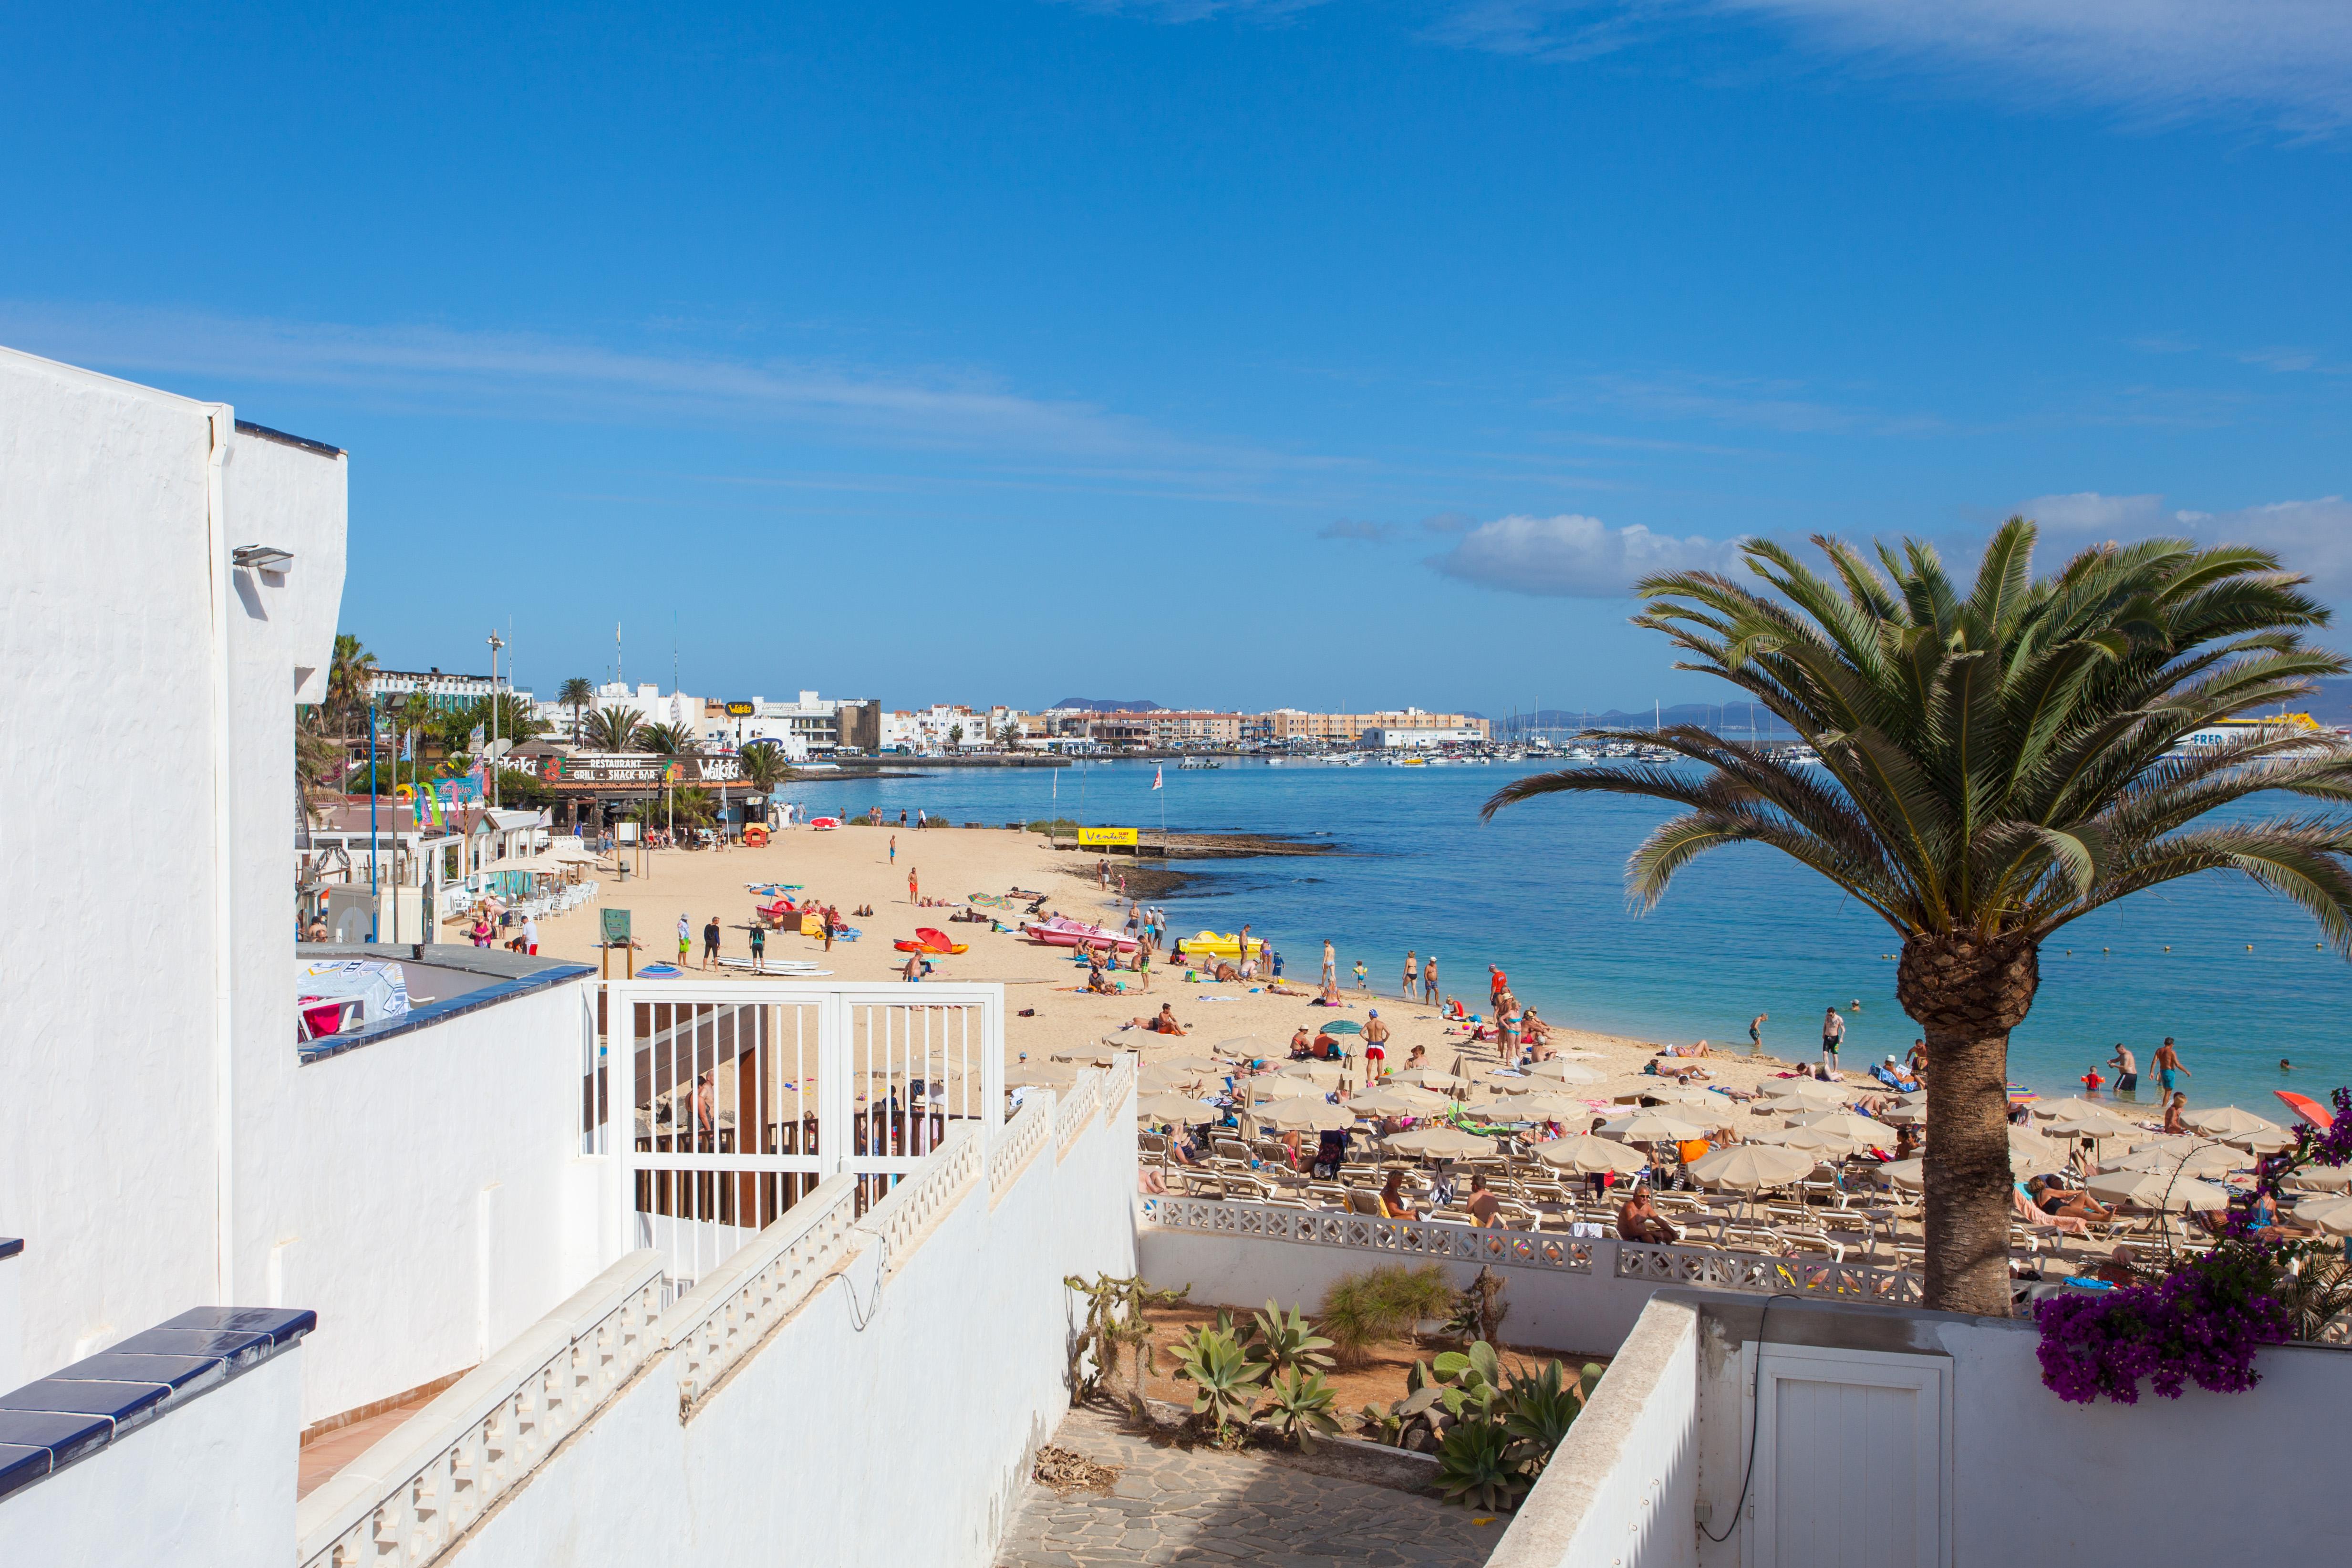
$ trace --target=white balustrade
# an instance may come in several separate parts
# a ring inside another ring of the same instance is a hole
[[[1074,1142],[1092,1121],[1102,1102],[1103,1074],[1097,1069],[1089,1069],[1079,1076],[1057,1107],[1055,1123],[1055,1138],[1057,1159],[1065,1156]]]
[[[857,1222],[856,1229],[878,1237],[887,1247],[889,1258],[902,1258],[974,1182],[985,1174],[988,1145],[978,1128],[965,1127],[950,1133],[945,1145],[901,1180]],[[1041,1107],[1042,1119],[1050,1117],[1050,1109]]]
[[[1890,1305],[1918,1306],[1924,1300],[1924,1279],[1919,1273],[1811,1257],[1784,1257],[1760,1253],[1620,1242],[1615,1276],[1678,1286],[1761,1294],[1797,1294]]]
[[[858,1184],[854,1177],[840,1174],[824,1181],[757,1237],[706,1276],[663,1315],[656,1329],[663,1343],[676,1347],[681,1398],[689,1405],[707,1394],[852,1249]]]
[[[1058,1098],[1051,1091],[1034,1088],[1027,1092],[1022,1110],[1001,1130],[989,1158],[989,1184],[992,1195],[1005,1192],[1030,1159],[1043,1148],[1057,1124],[1060,1107]]]
[[[1509,1230],[1433,1221],[1393,1220],[1328,1211],[1292,1209],[1239,1201],[1204,1200],[1166,1195],[1144,1200],[1144,1219],[1161,1227],[1296,1242],[1433,1260],[1524,1266],[1572,1273],[1591,1273],[1593,1241],[1559,1234]]]

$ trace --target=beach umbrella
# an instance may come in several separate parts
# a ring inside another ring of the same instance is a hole
[[[1051,1059],[1055,1062],[1073,1064],[1079,1067],[1110,1067],[1115,1065],[1118,1055],[1123,1054],[1123,1049],[1105,1044],[1093,1047],[1077,1047],[1052,1053]]]
[[[1706,1106],[1711,1109],[1725,1106],[1727,1102],[1723,1096],[1715,1095],[1708,1089],[1666,1082],[1654,1089],[1643,1089],[1641,1092],[1642,1098],[1670,1103]]]
[[[1622,1143],[1585,1134],[1536,1143],[1532,1149],[1537,1158],[1546,1163],[1584,1174],[1611,1172],[1631,1174],[1640,1171],[1648,1163],[1643,1156]]]
[[[1146,1064],[1149,1068],[1192,1074],[1196,1077],[1208,1074],[1222,1076],[1233,1070],[1227,1062],[1199,1056],[1180,1056],[1174,1058],[1153,1060]]]
[[[1691,1176],[1709,1185],[1751,1194],[1762,1188],[1783,1186],[1809,1175],[1818,1162],[1809,1153],[1749,1143],[1743,1143],[1710,1152],[1685,1168]]]
[[[1031,1061],[1007,1065],[1003,1080],[1008,1087],[1066,1087],[1073,1082],[1078,1068],[1066,1063]]]
[[[2279,1131],[2277,1124],[2232,1105],[2188,1112],[2183,1119],[2188,1125],[2210,1136],[2221,1138],[2233,1138]]]
[[[1842,1156],[1869,1146],[1864,1142],[1827,1128],[1799,1126],[1785,1130],[1776,1138],[1766,1141],[1789,1149]]]
[[[1643,1110],[1627,1116],[1603,1121],[1597,1130],[1601,1134],[1630,1142],[1683,1142],[1706,1137],[1708,1129],[1664,1110]]]
[[[1466,1087],[1467,1080],[1456,1075],[1436,1068],[1418,1068],[1389,1075],[1387,1081],[1397,1084],[1422,1088],[1448,1089]]]
[[[1884,1163],[1876,1166],[1877,1173],[1894,1185],[1916,1189],[1924,1186],[1924,1161],[1915,1158],[1906,1161]]]
[[[2297,1141],[2295,1135],[2284,1129],[2274,1128],[2267,1131],[2225,1135],[2221,1141],[2248,1151],[2262,1153],[2278,1153],[2293,1148]]]
[[[1867,1144],[1891,1142],[1887,1125],[1848,1110],[1807,1112],[1790,1118],[1791,1127],[1805,1127],[1833,1133]]]
[[[1278,1047],[1253,1034],[1221,1041],[1213,1047],[1218,1053],[1230,1058],[1252,1060],[1283,1055],[1286,1047]]]
[[[1922,1122],[1926,1120],[1927,1110],[1924,1105],[1895,1103],[1887,1106],[1879,1112],[1879,1120],[1890,1123],[1908,1125]]]
[[[1318,1026],[1318,1032],[1333,1036],[1361,1034],[1361,1025],[1352,1020],[1345,1019],[1330,1020]]]
[[[2061,1100],[2033,1102],[2030,1109],[2033,1116],[2054,1121],[2079,1120],[2087,1116],[2112,1116],[2114,1112],[2108,1103],[2090,1100],[2078,1097],[2067,1097]]]
[[[2155,1171],[2120,1171],[2095,1175],[2084,1185],[2089,1194],[2103,1202],[2135,1205],[2148,1208],[2218,1210],[2228,1207],[2230,1194],[2221,1187],[2187,1176]]]
[[[1388,1150],[1409,1153],[1446,1156],[1488,1155],[1496,1152],[1494,1139],[1462,1132],[1450,1127],[1439,1126],[1418,1129],[1389,1137],[1384,1143]]]
[[[1453,1103],[1447,1097],[1409,1085],[1385,1085],[1352,1097],[1349,1102],[1352,1109],[1381,1115],[1399,1114],[1427,1116],[1442,1110]]]
[[[1522,1069],[1528,1077],[1564,1083],[1587,1083],[1601,1081],[1607,1075],[1596,1069],[1556,1058],[1529,1064]]]
[[[2294,1214],[2298,1219],[2336,1235],[2352,1235],[2352,1196],[2332,1195],[2325,1197],[2306,1199],[2295,1205]]]
[[[1337,1084],[1325,1084],[1307,1078],[1276,1075],[1261,1075],[1243,1079],[1236,1087],[1246,1086],[1254,1101],[1264,1102],[1296,1097],[1309,1096],[1321,1097]]]
[[[2205,1143],[2184,1149],[2141,1148],[2103,1165],[2104,1172],[2143,1172],[2179,1173],[2196,1177],[2221,1176],[2247,1163],[2242,1153],[2221,1143]]]
[[[2294,1173],[2287,1179],[2294,1186],[2335,1191],[2352,1188],[2352,1167],[2306,1167]]]
[[[1529,1119],[1571,1123],[1580,1120],[1588,1124],[1598,1119],[1592,1108],[1584,1101],[1565,1095],[1536,1094],[1510,1098],[1484,1108],[1505,1119]]]
[[[1276,1077],[1306,1079],[1318,1083],[1327,1088],[1337,1088],[1347,1071],[1339,1063],[1312,1060],[1302,1060],[1286,1063],[1276,1070]]]
[[[1353,1110],[1318,1099],[1298,1097],[1284,1100],[1259,1119],[1279,1130],[1335,1131],[1353,1126],[1356,1119]]]
[[[1137,1104],[1138,1120],[1166,1121],[1186,1126],[1197,1125],[1220,1119],[1223,1112],[1212,1103],[1172,1093],[1160,1093],[1139,1098]]]
[[[2065,1164],[2070,1152],[2064,1146],[2026,1127],[2011,1126],[2008,1132],[2012,1173],[2032,1173],[2057,1169]]]

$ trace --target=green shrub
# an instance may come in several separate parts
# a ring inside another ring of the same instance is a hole
[[[1328,1287],[1318,1311],[1318,1324],[1332,1342],[1342,1365],[1360,1366],[1368,1359],[1371,1345],[1385,1340],[1412,1337],[1421,1321],[1449,1315],[1455,1295],[1441,1265],[1431,1264],[1413,1268],[1386,1266],[1343,1277]]]

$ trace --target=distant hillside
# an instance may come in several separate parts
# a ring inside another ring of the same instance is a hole
[[[1162,705],[1150,700],[1075,698],[1066,698],[1052,705],[1055,709],[1085,710],[1099,712],[1146,712],[1162,710]]]

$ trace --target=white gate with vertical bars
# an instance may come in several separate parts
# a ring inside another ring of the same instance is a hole
[[[668,1256],[674,1289],[682,1291],[833,1173],[857,1176],[859,1208],[869,1206],[954,1131],[975,1126],[991,1143],[1003,1120],[1003,992],[1002,984],[839,985],[788,981],[674,979],[607,983],[601,1092],[590,1098],[614,1156],[622,1250],[651,1247]]]

